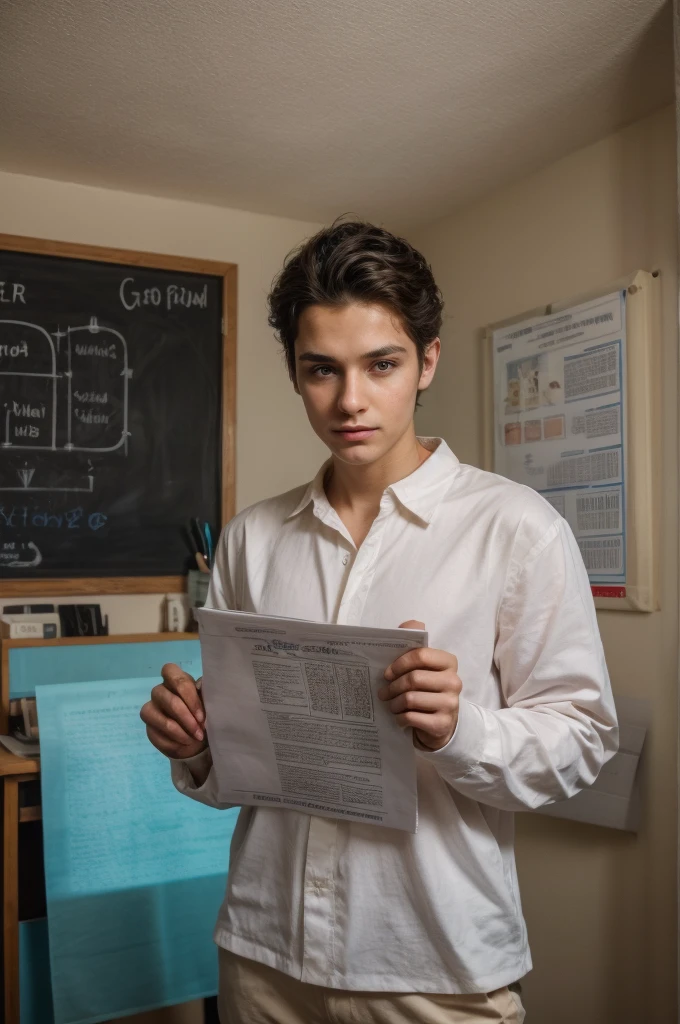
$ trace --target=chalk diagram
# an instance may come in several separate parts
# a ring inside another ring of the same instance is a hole
[[[92,456],[115,452],[127,457],[130,434],[128,427],[128,390],[133,371],[129,367],[127,342],[118,331],[100,324],[93,315],[87,324],[60,328],[51,334],[36,323],[0,318],[0,447],[3,452],[22,454],[26,459],[18,470],[15,461],[10,478],[0,469],[0,492],[45,493],[68,492],[94,493],[95,477],[91,459],[84,473],[81,460],[74,460],[73,469],[64,469],[63,454],[84,453]],[[61,454],[51,480],[42,458],[40,473],[31,463],[31,454],[37,452]]]
[[[31,541],[21,544],[14,542],[4,545],[2,550],[0,550],[0,564],[8,568],[34,568],[41,564],[42,560],[42,554],[35,543]]]

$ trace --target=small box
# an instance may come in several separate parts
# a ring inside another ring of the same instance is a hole
[[[12,639],[55,639],[60,637],[60,621],[57,613],[46,613],[44,614],[27,614],[3,615],[0,621],[0,637]]]

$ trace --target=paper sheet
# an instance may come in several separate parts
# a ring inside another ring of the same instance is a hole
[[[38,740],[24,740],[8,735],[4,735],[0,737],[0,745],[14,754],[18,756],[30,758],[37,758],[40,754],[40,746]]]
[[[386,667],[407,650],[427,645],[427,634],[416,630],[386,630],[202,609],[197,613],[200,627],[207,729],[221,799],[225,802],[288,808],[323,816],[376,824],[414,832],[417,824],[416,766],[411,732],[403,730],[377,694]]]
[[[592,585],[626,585],[626,436],[626,345],[625,292],[614,293],[543,317],[534,317],[493,331],[495,471],[539,491],[568,522],[577,540]]]
[[[55,1024],[84,1024],[214,994],[217,988],[217,957],[211,935],[225,887],[229,845],[238,811],[217,811],[183,797],[172,786],[168,761],[148,741],[138,710],[149,696],[150,680],[146,678],[36,686],[41,743],[43,819],[49,935]]]
[[[594,784],[571,798],[540,809],[538,813],[634,832],[638,831],[640,812],[639,789],[637,773],[644,742],[651,720],[651,705],[649,700],[616,696],[615,702],[619,728],[619,751],[603,767]]]
[[[52,1024],[54,1016],[50,981],[48,931],[46,918],[19,922],[20,1004],[20,1016],[21,1024]]]

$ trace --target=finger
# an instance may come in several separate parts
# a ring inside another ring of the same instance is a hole
[[[409,711],[418,711],[432,714],[441,712],[450,715],[456,713],[458,706],[458,697],[452,693],[432,693],[421,691],[407,691],[394,698],[389,704],[390,711],[394,714],[399,714]]]
[[[153,728],[147,725],[146,729],[147,737],[154,747],[167,756],[175,756],[177,745],[167,739],[164,735]]]
[[[181,746],[168,738],[164,733],[147,724],[146,731],[149,740],[159,751],[167,756],[176,757],[181,753]]]
[[[425,630],[425,624],[418,620],[408,620],[401,623],[398,628],[401,629],[406,629]],[[388,672],[392,667],[391,665],[388,669]],[[384,676],[387,678],[387,671]]]
[[[140,711],[140,717],[147,727],[152,727],[163,734],[169,740],[176,743],[187,744],[195,744],[196,738],[191,734],[187,733],[179,723],[165,715],[153,702],[147,702]]]
[[[161,670],[161,675],[164,681],[168,682],[178,677],[185,677],[193,682],[195,682],[191,676],[175,663],[166,663]]]
[[[423,669],[437,671],[451,667],[457,671],[457,658],[449,652],[427,647],[422,647],[409,650],[396,659],[389,667],[385,674],[386,678],[391,679],[417,669]]]
[[[193,744],[197,740],[202,741],[204,732],[196,727],[192,730],[185,729],[182,724],[173,717],[168,715],[161,706],[152,701],[144,705],[140,712],[140,716],[147,726],[149,725],[164,733],[166,737],[176,742],[185,744],[189,743]]]
[[[408,621],[401,623],[398,628],[403,629],[425,630],[425,624],[417,620],[408,620]]]
[[[378,696],[382,701],[390,700],[407,691],[449,692],[460,692],[462,684],[455,673],[447,671],[434,671],[422,669],[417,669],[402,675],[378,689]]]
[[[395,660],[384,673],[384,677],[389,681],[408,672],[418,669],[440,670],[451,667],[453,671],[457,671],[458,665],[457,658],[448,652],[431,648],[416,648],[405,653]]]
[[[152,689],[152,702],[163,714],[179,723],[188,734],[199,740],[203,740],[203,730],[201,725],[195,718],[181,697],[171,691],[165,685],[161,684]]]
[[[203,722],[206,718],[202,700],[199,694],[199,682],[195,681],[192,676],[174,664],[166,664],[160,672],[167,688],[182,698],[198,722]]]

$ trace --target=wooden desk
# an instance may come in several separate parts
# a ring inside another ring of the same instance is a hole
[[[39,759],[19,757],[0,747],[0,776],[2,780],[3,812],[3,862],[2,917],[4,988],[4,1024],[20,1024],[19,977],[19,826],[23,810],[33,812],[32,816],[25,816],[22,820],[34,820],[39,814],[39,808],[20,808],[19,785],[38,780],[40,771]]]

